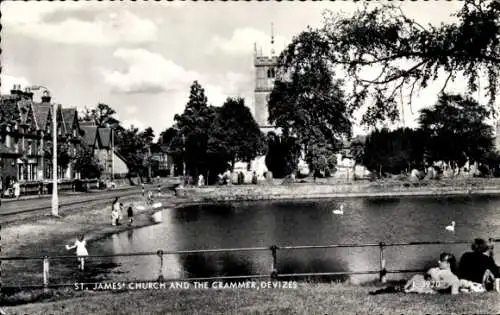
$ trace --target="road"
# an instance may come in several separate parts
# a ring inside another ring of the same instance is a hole
[[[60,207],[64,207],[87,202],[97,201],[102,202],[108,200],[110,201],[116,197],[130,196],[136,194],[140,197],[142,188],[139,186],[137,187],[130,187],[107,191],[98,191],[86,193],[65,193],[61,192],[59,196],[59,203]],[[27,197],[26,199],[16,200],[9,200],[3,199],[0,209],[0,217],[6,217],[29,212],[50,209],[51,207],[51,195],[47,195],[40,198],[38,197]],[[157,185],[145,185],[145,191],[152,190],[156,193],[157,191]],[[162,186],[162,191],[164,191],[168,185],[164,184]]]

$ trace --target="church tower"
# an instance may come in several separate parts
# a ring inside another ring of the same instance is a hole
[[[273,89],[277,70],[277,56],[275,56],[274,45],[274,35],[273,28],[272,26],[271,45],[271,51],[269,56],[263,55],[262,50],[257,51],[257,45],[255,45],[254,52],[255,80],[255,97],[254,101],[255,113],[255,119],[262,131],[265,133],[275,129],[270,124],[268,120],[269,113],[268,112],[268,103],[270,95]]]

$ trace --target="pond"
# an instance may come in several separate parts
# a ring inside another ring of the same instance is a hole
[[[500,229],[500,198],[484,197],[423,198],[383,199],[364,198],[311,200],[300,202],[251,202],[210,205],[202,205],[163,210],[163,223],[118,234],[92,245],[91,251],[102,253],[121,253],[166,250],[218,249],[223,248],[304,245],[355,244],[384,242],[445,241],[471,240],[476,237],[497,237]],[[105,277],[112,280],[145,279],[155,279],[161,274],[166,278],[174,278],[270,274],[272,262],[271,251],[265,251],[170,255],[164,256],[164,268],[160,271],[160,258],[152,256],[116,257],[106,263],[114,266]],[[379,247],[362,247],[303,250],[277,250],[278,273],[298,273],[379,270]],[[428,245],[387,247],[384,251],[387,269],[394,270],[427,268],[436,264],[439,253],[443,251],[451,252],[458,257],[471,246],[467,245]],[[378,278],[377,274],[348,276],[355,283]],[[456,222],[455,233],[449,232],[445,228],[452,221]],[[335,215],[332,210],[338,209],[340,204],[344,205],[344,215]],[[406,277],[400,274],[389,274],[388,279]],[[336,279],[346,280],[346,276]]]

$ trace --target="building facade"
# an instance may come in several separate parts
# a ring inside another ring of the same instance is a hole
[[[74,158],[81,147],[83,141],[89,138],[84,136],[86,132],[80,125],[76,108],[64,108],[60,105],[54,105],[49,94],[44,92],[40,102],[33,101],[33,93],[27,88],[23,91],[19,85],[15,85],[9,95],[0,95],[0,165],[1,189],[5,189],[11,186],[13,182],[18,181],[24,183],[52,180],[52,163],[53,115],[56,115],[57,128],[58,148],[64,147],[67,153],[67,163],[59,163],[58,168],[58,179],[72,179],[79,178],[79,173],[75,171],[73,166]],[[100,130],[94,140],[98,141],[94,147],[97,158],[107,163],[106,150],[110,150],[110,133],[109,128],[102,128],[107,130]],[[117,167],[122,171],[122,165],[117,161]]]
[[[108,180],[124,177],[129,171],[124,158],[115,150],[114,141],[114,132],[112,128],[100,127],[96,126],[92,123],[81,123],[80,125],[83,143],[92,149],[103,171],[101,177]]]

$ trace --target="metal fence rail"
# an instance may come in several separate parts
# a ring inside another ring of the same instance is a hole
[[[146,256],[158,256],[160,261],[158,278],[151,280],[126,280],[139,282],[150,281],[186,281],[190,282],[197,281],[268,278],[273,279],[297,277],[333,276],[379,274],[379,279],[382,283],[386,282],[386,275],[392,273],[404,273],[423,272],[423,269],[412,269],[390,270],[386,270],[386,260],[384,254],[385,247],[400,246],[433,245],[451,245],[470,244],[470,241],[457,240],[459,241],[425,241],[405,242],[383,243],[345,244],[286,246],[255,247],[237,248],[211,249],[169,251],[159,250],[155,252],[142,252],[102,255],[89,255],[84,258],[89,258],[123,257]],[[261,274],[230,276],[221,276],[190,278],[164,278],[162,274],[164,255],[177,255],[209,253],[270,251],[272,256],[272,261],[269,274]],[[323,272],[301,273],[279,273],[278,268],[278,251],[342,248],[361,248],[364,247],[378,247],[380,252],[379,269],[375,270],[355,271]],[[8,256],[0,257],[0,288],[7,288],[1,285],[2,268],[2,262],[7,261],[16,261],[39,260],[43,261],[43,283],[39,285],[36,284],[10,287],[21,289],[69,287],[74,285],[74,283],[60,283],[54,284],[49,282],[50,275],[49,270],[50,260],[75,260],[75,255],[65,255],[63,256]],[[490,255],[493,255],[493,243],[500,242],[500,238],[489,238],[489,242],[491,246]]]

